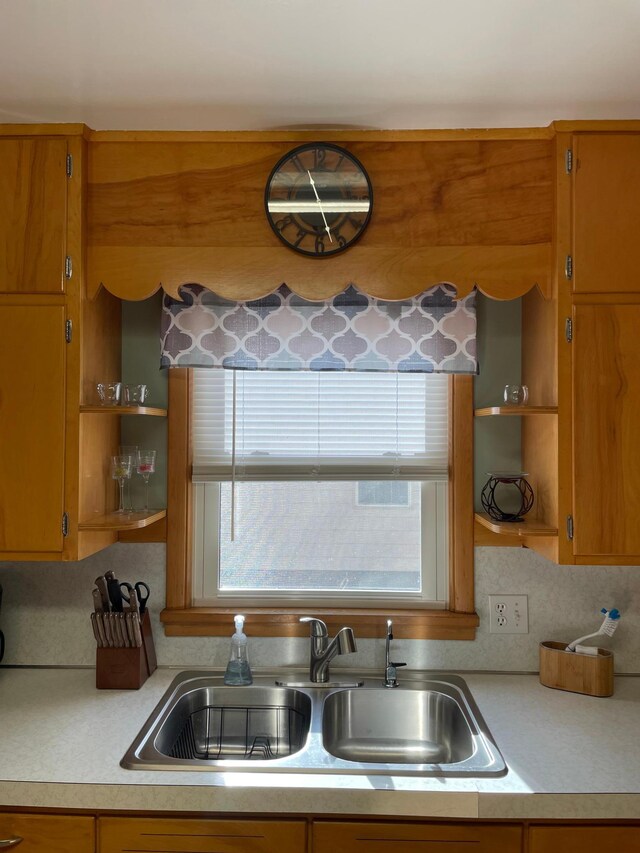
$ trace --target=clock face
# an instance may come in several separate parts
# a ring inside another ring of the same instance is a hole
[[[338,146],[322,143],[302,145],[289,152],[275,166],[268,180],[265,193],[265,203],[268,220],[278,237],[289,247],[305,255],[318,258],[329,257],[345,250],[360,238],[370,220],[373,200],[371,183],[364,168],[354,156]]]

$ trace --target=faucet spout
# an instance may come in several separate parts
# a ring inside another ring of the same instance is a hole
[[[321,620],[311,617],[301,617],[300,622],[310,622],[310,682],[315,683],[325,683],[329,681],[329,663],[338,655],[349,654],[357,651],[356,640],[352,629],[348,627],[343,627],[330,642],[325,623]]]

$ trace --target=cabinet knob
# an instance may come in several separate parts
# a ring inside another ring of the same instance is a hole
[[[0,839],[0,849],[6,849],[15,847],[23,842],[23,837],[14,836],[16,837],[5,839]]]

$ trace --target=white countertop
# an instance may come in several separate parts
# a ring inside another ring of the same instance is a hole
[[[533,675],[463,674],[510,770],[505,777],[479,779],[214,772],[131,771],[120,768],[120,760],[178,670],[159,669],[139,691],[97,691],[93,669],[0,669],[0,805],[76,809],[341,814],[468,818],[640,818],[640,678],[617,677],[615,696],[603,700],[544,688]]]

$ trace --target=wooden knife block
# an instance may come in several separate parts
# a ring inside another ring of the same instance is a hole
[[[101,689],[139,689],[157,667],[157,662],[149,614],[146,610],[141,620],[142,645],[138,648],[97,648],[96,669],[96,688]]]

